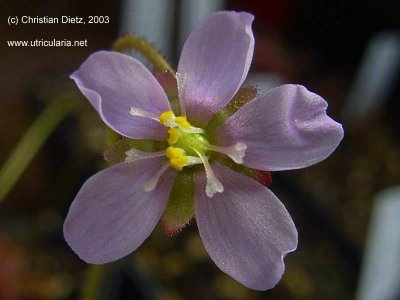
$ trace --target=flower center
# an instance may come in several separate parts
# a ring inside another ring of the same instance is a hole
[[[155,114],[132,106],[130,113],[131,115],[149,118],[159,122],[169,128],[167,141],[169,145],[165,151],[165,155],[169,159],[149,181],[145,183],[144,188],[147,191],[153,190],[157,184],[159,178],[167,170],[169,166],[181,172],[184,167],[199,164],[203,164],[205,169],[207,181],[206,188],[206,193],[208,197],[212,197],[216,193],[222,193],[224,189],[222,184],[216,177],[208,160],[209,159],[207,155],[209,151],[218,152],[228,156],[237,164],[242,164],[247,147],[244,142],[238,142],[230,146],[219,146],[210,144],[204,135],[204,130],[200,128],[192,126],[185,116],[176,116],[171,110],[163,112],[158,116]],[[132,149],[126,152],[126,162],[132,162],[141,158],[155,157],[163,155],[164,152],[146,153]]]
[[[180,116],[176,117],[172,111],[165,111],[159,117],[159,122],[168,127],[168,137],[167,141],[169,146],[166,150],[166,155],[169,160],[169,165],[180,172],[184,167],[197,164],[203,164],[205,169],[207,181],[206,190],[207,197],[211,197],[216,193],[222,193],[224,189],[222,184],[215,175],[208,160],[207,153],[209,150],[219,152],[228,156],[239,164],[243,163],[243,159],[247,146],[243,143],[239,142],[229,147],[223,147],[212,145],[208,142],[204,135],[204,130],[193,126],[189,123],[185,116]]]
[[[202,163],[201,157],[206,157],[210,144],[204,136],[203,133],[204,131],[200,128],[195,127],[190,124],[184,116],[175,116],[172,111],[166,111],[160,115],[159,119],[161,123],[169,127],[167,141],[169,146],[166,150],[166,156],[168,157],[171,167],[179,171],[183,169],[183,167],[196,164]]]

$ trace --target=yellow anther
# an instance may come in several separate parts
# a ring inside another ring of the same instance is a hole
[[[179,129],[175,128],[171,128],[168,130],[168,134],[169,136],[167,140],[168,144],[171,145],[175,144],[178,140],[181,135],[181,131]]]
[[[183,149],[178,148],[170,146],[166,150],[166,155],[168,158],[172,158],[176,156],[178,153],[178,155],[183,153]]]
[[[189,129],[191,128],[191,124],[187,121],[187,118],[183,116],[180,116],[175,118],[175,122],[181,127],[185,129]]]
[[[166,155],[169,159],[171,167],[179,171],[180,171],[184,168],[183,167],[187,165],[189,161],[189,159],[186,155],[185,151],[183,149],[170,146],[166,150]]]
[[[166,111],[160,114],[159,118],[160,122],[160,123],[165,124],[174,117],[174,114],[172,110],[168,111]]]

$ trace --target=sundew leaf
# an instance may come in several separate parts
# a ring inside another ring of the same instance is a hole
[[[180,232],[185,226],[189,224],[194,215],[194,195],[193,168],[184,168],[182,171],[178,172],[174,185],[172,189],[168,203],[161,220],[162,225],[166,234],[170,236]]]

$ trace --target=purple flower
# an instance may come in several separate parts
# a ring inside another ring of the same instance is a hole
[[[277,197],[267,188],[253,179],[229,168],[214,159],[213,153],[223,154],[238,164],[261,170],[276,171],[303,168],[324,160],[335,150],[343,137],[343,127],[326,115],[326,100],[299,85],[283,85],[261,94],[241,107],[220,126],[213,130],[213,145],[208,140],[207,124],[217,112],[224,108],[236,94],[246,78],[253,55],[254,39],[251,27],[253,16],[247,13],[219,12],[209,17],[192,32],[183,49],[178,67],[177,78],[181,116],[176,116],[173,112],[165,92],[153,75],[136,59],[119,53],[103,51],[92,54],[71,77],[107,125],[120,134],[131,139],[155,139],[169,142],[164,151],[150,153],[132,149],[126,152],[126,160],[100,172],[87,180],[73,202],[64,225],[65,238],[73,250],[88,263],[102,264],[122,258],[138,248],[154,229],[165,209],[176,177],[180,170],[193,169],[195,214],[199,231],[207,252],[220,269],[247,287],[258,290],[266,290],[275,286],[284,272],[283,257],[297,248],[297,231],[289,214]],[[205,168],[192,167],[201,163]]]

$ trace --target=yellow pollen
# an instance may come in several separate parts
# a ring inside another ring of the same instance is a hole
[[[174,117],[174,114],[172,110],[168,111],[164,111],[166,112],[161,113],[159,117],[160,123],[165,124],[172,118]]]
[[[181,131],[179,129],[175,128],[171,128],[168,130],[168,134],[169,136],[167,140],[168,144],[171,145],[175,144],[178,140],[181,135]]]
[[[183,167],[187,165],[189,161],[189,159],[186,155],[185,151],[183,149],[170,146],[166,150],[166,155],[169,159],[171,167],[179,171],[180,171],[184,168]]]
[[[175,122],[180,126],[185,129],[189,129],[191,128],[191,124],[187,121],[187,118],[183,116],[180,116],[175,118]]]
[[[204,146],[209,144],[206,138],[201,134],[204,132],[202,129],[194,127],[190,124],[185,116],[180,116],[176,117],[172,110],[163,112],[159,116],[159,122],[169,128],[167,141],[169,146],[165,151],[171,167],[179,171],[180,171],[186,166],[201,163],[201,161],[198,155],[198,151],[206,154],[207,150]]]

